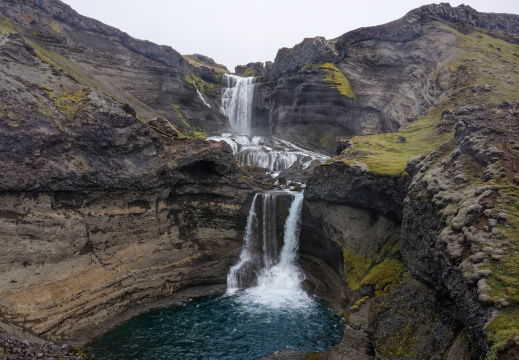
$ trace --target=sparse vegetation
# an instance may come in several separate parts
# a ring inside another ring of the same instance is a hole
[[[325,72],[325,77],[324,81],[330,84],[331,87],[338,90],[341,94],[349,98],[356,99],[357,98],[348,80],[342,72],[332,63],[322,63],[319,68]]]

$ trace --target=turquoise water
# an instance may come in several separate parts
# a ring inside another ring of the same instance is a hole
[[[270,301],[256,301],[259,294],[245,290],[241,290],[231,294],[208,297],[189,301],[181,305],[148,313],[129,321],[89,346],[86,351],[90,359],[114,360],[119,359],[220,359],[247,360],[258,359],[277,350],[286,349],[305,352],[330,350],[334,345],[340,342],[345,322],[323,303],[310,298],[298,298],[288,303],[282,302],[277,305]]]

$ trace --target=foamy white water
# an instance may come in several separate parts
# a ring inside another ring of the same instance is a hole
[[[296,169],[302,170],[307,168],[312,165],[317,165],[328,159],[328,156],[303,148],[285,140],[273,137],[266,137],[254,135],[239,135],[228,133],[224,133],[219,136],[212,136],[207,140],[226,141],[232,148],[237,160],[243,165],[256,166],[266,168],[273,172],[278,172],[290,168],[294,165]]]
[[[242,279],[248,277],[249,269],[245,265],[253,262],[252,243],[254,240],[253,230],[256,223],[256,204],[258,193],[255,195],[249,211],[242,249],[238,263],[231,267],[227,277],[227,285],[230,293],[235,292],[238,288],[242,287]]]
[[[255,82],[256,78],[252,77],[245,78],[233,75],[224,74],[223,77],[225,84],[225,89],[222,96],[221,112],[229,117],[230,123],[233,129],[242,134],[250,134],[251,130],[252,103],[254,94]]]
[[[280,253],[276,254],[276,258],[270,258],[262,263],[263,268],[258,271],[257,286],[246,289],[241,295],[238,301],[242,303],[248,303],[266,306],[270,308],[297,308],[313,306],[313,301],[302,289],[300,284],[304,279],[304,275],[296,262],[299,243],[303,194],[301,193],[294,196],[284,228],[284,243]],[[257,260],[251,252],[254,240],[252,224],[257,220],[256,212],[252,208],[256,208],[256,194],[249,215],[243,249],[238,263],[231,268],[228,277],[228,293],[235,294],[241,281],[235,277],[252,275],[248,271],[252,268],[258,269],[250,264]],[[268,246],[263,245],[263,249],[269,253],[263,253],[263,257],[270,257]],[[272,205],[264,200],[263,207]],[[269,193],[261,195],[268,197]]]

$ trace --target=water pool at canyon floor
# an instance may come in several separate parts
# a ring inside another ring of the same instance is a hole
[[[247,290],[240,290],[234,293],[192,300],[178,306],[150,312],[127,322],[89,346],[86,351],[90,359],[114,360],[119,359],[245,359],[249,360],[258,359],[277,350],[287,349],[304,352],[329,350],[341,340],[345,322],[327,306],[305,295],[290,299],[280,294],[258,294],[259,288],[252,288]],[[276,298],[275,303],[269,300]]]

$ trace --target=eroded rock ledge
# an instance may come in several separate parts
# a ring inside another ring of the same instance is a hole
[[[228,145],[216,142],[177,138],[138,119],[134,109],[93,88],[86,87],[36,56],[34,49],[18,34],[0,37],[5,43],[0,54],[0,72],[1,119],[0,124],[0,245],[3,250],[0,255],[0,321],[18,326],[35,335],[50,340],[82,343],[113,324],[150,307],[177,301],[183,297],[224,291],[228,269],[238,255],[252,193],[251,186],[245,181]]]
[[[425,357],[451,359],[480,359],[485,357],[492,342],[499,345],[496,351],[504,358],[517,349],[513,340],[506,341],[506,331],[513,328],[517,309],[516,284],[514,280],[517,215],[514,207],[517,188],[518,155],[517,106],[516,102],[505,102],[498,106],[485,105],[460,107],[443,112],[442,118],[449,118],[456,129],[454,139],[431,152],[427,157],[414,157],[407,165],[405,177],[376,175],[369,172],[368,166],[353,162],[350,166],[339,160],[320,166],[309,180],[303,214],[304,229],[301,241],[302,259],[316,251],[325,263],[321,268],[330,268],[342,276],[335,284],[342,292],[330,297],[343,312],[349,322],[343,342],[322,359],[331,359],[353,353],[360,359]],[[361,347],[350,346],[363,338]]]

